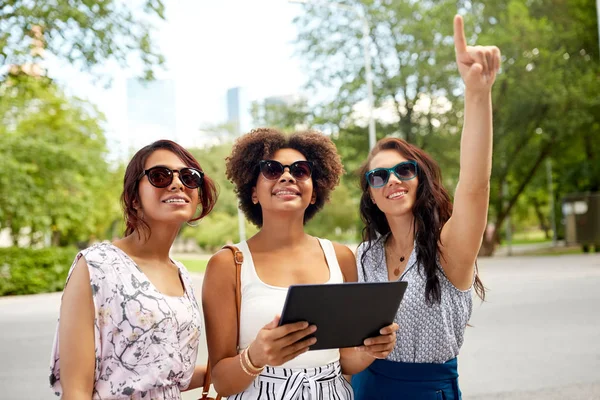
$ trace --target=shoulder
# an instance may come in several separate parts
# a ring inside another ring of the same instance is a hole
[[[118,263],[122,263],[122,259],[119,249],[109,242],[100,242],[102,243],[97,243],[83,250],[78,254],[77,259],[81,257],[85,258],[86,263],[90,266],[102,266],[113,265]]]
[[[95,299],[102,296],[103,288],[106,284],[107,280],[107,273],[104,260],[106,258],[103,254],[101,244],[96,244],[80,251],[76,256],[70,269],[63,293],[62,302],[67,305],[73,302],[81,302],[93,297]]]
[[[201,293],[203,305],[205,311],[210,308],[224,301],[230,293],[235,293],[237,279],[236,266],[234,258],[234,254],[230,249],[224,248],[215,253],[208,261],[203,280]]]
[[[357,277],[356,262],[354,254],[348,246],[336,242],[332,242],[333,247],[341,270],[344,277],[345,282],[353,282],[357,281]]]
[[[356,253],[357,258],[364,253],[367,248],[368,248],[368,243],[370,242],[362,242],[357,246]]]
[[[354,262],[355,259],[354,254],[351,249],[347,246],[343,244],[335,242],[331,242],[335,252],[336,256],[338,259],[338,261],[353,262]]]
[[[223,278],[231,278],[235,276],[235,263],[234,252],[228,248],[223,248],[211,256],[207,264],[204,281],[220,280]]]
[[[100,242],[102,243],[97,243],[82,250],[77,254],[71,268],[71,273],[77,268],[79,269],[87,267],[89,276],[91,280],[103,279],[114,264],[120,262],[120,257],[118,257],[117,250],[113,245],[108,242]]]
[[[365,241],[359,244],[357,248],[356,253],[357,260],[361,260],[363,255],[368,255],[372,258],[375,258],[378,254],[383,252],[383,245],[388,235],[378,236],[375,240]]]

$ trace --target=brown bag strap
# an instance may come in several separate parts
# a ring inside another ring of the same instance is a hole
[[[233,254],[236,267],[236,294],[235,292],[236,300],[237,322],[238,333],[237,336],[237,342],[239,347],[240,327],[241,299],[241,269],[244,259],[243,253],[235,246],[231,245],[226,245],[221,249],[229,249]],[[211,368],[210,361],[207,361],[206,371],[203,386],[201,399],[208,399],[208,395],[211,383]],[[222,398],[218,394],[217,399]]]

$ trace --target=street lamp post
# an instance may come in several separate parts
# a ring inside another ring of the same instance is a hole
[[[373,149],[376,142],[376,129],[373,112],[374,106],[373,84],[372,73],[372,63],[370,51],[370,27],[366,17],[361,9],[352,7],[338,3],[329,3],[325,4],[303,0],[288,0],[289,3],[310,4],[325,6],[330,6],[354,13],[361,19],[362,27],[362,42],[365,68],[365,76],[367,87],[367,101],[369,149]]]

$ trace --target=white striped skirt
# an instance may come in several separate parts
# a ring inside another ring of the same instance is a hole
[[[295,368],[291,369],[278,367],[266,367],[263,371],[250,385],[245,391],[228,397],[228,400],[325,400],[333,399],[340,400],[354,400],[352,387],[342,375],[340,363],[337,361],[321,367],[311,368]]]

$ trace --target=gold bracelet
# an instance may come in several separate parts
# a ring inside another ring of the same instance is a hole
[[[261,374],[259,373],[253,373],[248,370],[244,364],[243,359],[244,355],[243,354],[245,350],[247,349],[243,350],[239,357],[240,363],[240,365],[242,369],[247,375],[255,377]]]
[[[249,349],[252,343],[244,350],[245,352],[245,360],[247,364],[248,368],[254,372],[258,372],[259,374],[263,371],[265,367],[264,366],[260,368],[255,366],[251,361],[249,355]]]

